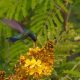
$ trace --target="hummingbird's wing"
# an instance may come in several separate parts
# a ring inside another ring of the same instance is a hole
[[[0,21],[6,24],[11,28],[16,30],[21,33],[25,32],[24,31],[24,30],[20,24],[16,21],[15,20],[11,20],[3,18],[1,19],[0,20]]]

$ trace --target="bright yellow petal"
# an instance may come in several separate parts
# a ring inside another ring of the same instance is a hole
[[[40,66],[41,62],[41,60],[37,60],[36,65],[39,66]]]
[[[35,64],[36,62],[36,61],[33,57],[30,62],[31,64]]]
[[[36,71],[37,73],[41,74],[42,72],[42,68],[37,68]]]
[[[25,60],[25,65],[24,66],[26,67],[30,65],[30,60],[28,59]]]
[[[33,75],[35,72],[34,68],[33,70],[32,68],[29,72],[30,75]]]
[[[30,62],[30,68],[31,68],[35,67],[36,61],[33,57]]]

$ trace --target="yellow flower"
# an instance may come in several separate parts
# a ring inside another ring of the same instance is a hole
[[[53,69],[47,66],[46,65],[43,71],[43,74],[46,75],[51,75],[52,70]]]
[[[30,68],[32,68],[36,65],[36,61],[33,57],[30,62]]]
[[[42,76],[47,76],[51,75],[52,69],[53,71],[54,59],[54,54],[53,43],[50,41],[48,42],[47,43],[44,47],[40,48],[39,47],[33,48],[29,48],[29,53],[28,51],[26,56],[21,56],[20,59],[21,62],[24,62],[24,64],[22,63],[20,64],[20,68],[18,67],[19,70],[18,71],[19,74],[23,75],[23,78],[25,73],[25,76],[31,76],[36,79],[39,78],[44,77]]]
[[[30,61],[31,60],[27,59],[26,58],[24,67],[26,67],[30,65]]]
[[[38,74],[39,75],[43,74],[42,73],[43,67],[44,66],[39,63],[41,63],[40,61],[37,65],[37,61],[33,68],[31,65],[30,69],[30,73],[29,71],[30,75]]]
[[[29,75],[33,75],[35,73],[35,69],[34,68],[29,70]]]
[[[37,60],[36,63],[37,66],[40,66],[41,64],[41,60]]]
[[[41,62],[41,60],[35,60],[33,57],[30,63],[30,68],[32,68],[36,66],[40,66]]]
[[[42,75],[43,71],[45,67],[46,66],[42,64],[36,68],[36,72],[40,74],[38,75]]]
[[[32,58],[29,69],[30,69],[30,70],[29,74],[32,75],[36,73],[40,75],[42,73],[43,67],[41,64],[41,60],[36,60],[33,58]]]

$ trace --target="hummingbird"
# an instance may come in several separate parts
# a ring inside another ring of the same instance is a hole
[[[15,42],[19,40],[23,40],[29,37],[29,39],[30,37],[32,41],[35,42],[37,41],[37,37],[33,32],[28,29],[25,29],[22,24],[15,20],[11,19],[10,20],[5,18],[1,18],[3,19],[0,19],[1,22],[7,25],[12,29],[17,30],[15,31],[19,32],[19,34],[11,37],[8,37],[7,39],[12,42]]]

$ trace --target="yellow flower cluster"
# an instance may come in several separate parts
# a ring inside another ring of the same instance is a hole
[[[23,69],[25,69],[27,76],[28,74],[33,76],[34,78],[38,78],[44,75],[47,76],[45,75],[50,75],[52,70],[51,69],[50,67],[45,65],[45,64],[40,61],[42,60],[37,59],[39,60],[35,60],[33,57],[30,61],[30,59],[26,59],[25,62],[24,67],[23,65]]]
[[[30,48],[26,56],[22,56],[24,55],[20,56],[20,58],[19,62],[16,66],[15,69],[15,73],[14,77],[16,75],[17,78],[19,78],[19,80],[31,80],[29,78],[31,77],[37,79],[38,80],[39,78],[43,78],[42,77],[51,75],[51,74],[53,70],[54,61],[54,57],[53,42],[52,41],[48,41],[46,45],[45,43],[45,46],[41,48],[38,47],[34,48]],[[16,77],[15,79],[17,80]],[[9,80],[11,80],[10,78]]]
[[[30,48],[28,53],[27,53],[30,58],[31,56],[31,59],[26,59],[25,62],[24,66],[27,74],[32,75],[35,77],[40,77],[46,75],[44,76],[48,76],[52,74],[51,73],[53,69],[54,60],[54,56],[53,51],[54,53],[53,46],[53,42],[52,41],[48,41],[48,43],[42,48],[37,47],[35,48]]]

